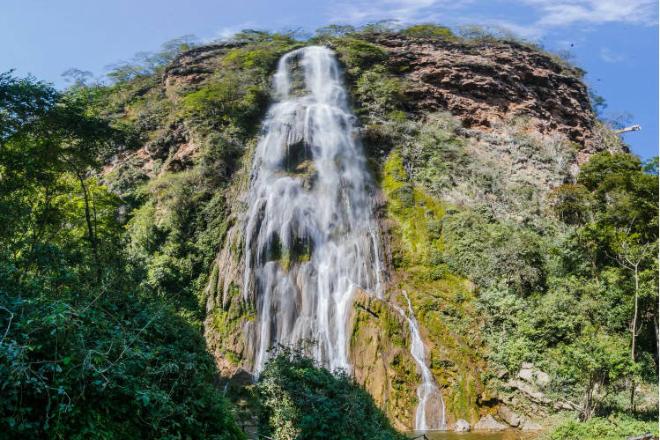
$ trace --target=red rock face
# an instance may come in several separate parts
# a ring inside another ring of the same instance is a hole
[[[172,90],[182,86],[188,86],[200,83],[214,72],[217,68],[217,61],[231,49],[242,45],[239,43],[228,43],[219,43],[202,46],[186,51],[175,58],[165,71],[163,77],[162,81],[168,96],[172,97]]]
[[[415,38],[411,39],[399,36],[389,37],[375,37],[375,42],[387,48],[390,53],[388,63],[394,71],[400,71],[410,84],[407,93],[412,111],[420,113],[432,111],[446,110],[461,118],[465,127],[487,129],[497,122],[518,115],[530,117],[541,133],[548,133],[554,131],[565,134],[569,139],[587,148],[593,135],[594,121],[586,87],[579,78],[580,71],[561,64],[550,56],[521,44],[510,42],[453,42]]]

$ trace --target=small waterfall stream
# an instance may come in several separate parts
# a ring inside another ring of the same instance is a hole
[[[277,344],[292,346],[308,346],[308,354],[328,368],[350,370],[347,351],[348,341],[346,331],[354,292],[359,288],[380,297],[381,258],[376,224],[373,218],[371,202],[372,187],[354,125],[355,118],[350,111],[338,63],[332,51],[324,47],[311,46],[292,51],[281,58],[274,78],[275,100],[264,122],[263,134],[255,153],[249,194],[245,241],[244,295],[256,305],[257,314],[253,338],[254,350],[253,369],[257,372],[262,370],[270,348]]]
[[[445,406],[441,393],[436,384],[431,372],[426,363],[425,347],[421,338],[417,321],[415,317],[411,302],[406,291],[401,292],[407,301],[408,313],[396,305],[393,305],[403,317],[407,320],[411,335],[411,345],[410,352],[415,361],[422,376],[422,382],[417,389],[418,405],[416,410],[415,423],[415,431],[442,430],[446,429]]]

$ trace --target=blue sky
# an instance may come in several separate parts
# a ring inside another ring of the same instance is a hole
[[[588,72],[586,82],[609,103],[603,115],[614,119],[629,114],[629,122],[642,125],[642,131],[624,135],[634,151],[645,159],[658,153],[658,2],[654,0],[294,0],[199,0],[195,1],[169,0],[2,0],[0,7],[0,72],[14,67],[19,74],[30,73],[59,87],[66,85],[60,74],[73,67],[102,75],[108,65],[130,59],[136,52],[156,50],[165,41],[191,33],[203,40],[213,40],[244,28],[279,30],[300,28],[309,31],[329,23],[358,24],[385,19],[396,19],[404,23],[435,22],[453,27],[465,24],[478,24],[504,27],[526,38],[542,43],[548,49],[569,51],[576,64]]]

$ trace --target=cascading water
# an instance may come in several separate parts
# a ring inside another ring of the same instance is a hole
[[[274,80],[276,102],[272,106],[265,121],[263,137],[257,146],[253,166],[245,240],[244,294],[256,304],[253,369],[258,373],[263,368],[269,348],[276,344],[291,346],[308,345],[309,354],[328,368],[349,370],[346,328],[354,292],[358,287],[380,297],[381,267],[376,223],[373,218],[370,193],[371,189],[361,148],[356,141],[354,117],[350,112],[338,64],[332,51],[324,47],[312,46],[290,52],[281,58]]]
[[[416,410],[415,423],[415,431],[441,430],[446,429],[445,408],[444,402],[442,396],[426,363],[425,348],[420,335],[417,321],[414,314],[411,302],[406,292],[402,291],[403,295],[407,301],[408,313],[399,307],[395,305],[394,306],[403,317],[407,320],[411,335],[411,344],[410,351],[412,356],[417,364],[422,376],[422,382],[417,389],[418,405]]]

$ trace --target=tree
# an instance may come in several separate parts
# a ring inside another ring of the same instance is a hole
[[[588,327],[584,332],[574,343],[562,345],[554,352],[561,364],[560,373],[565,377],[574,380],[582,387],[583,391],[580,419],[585,422],[595,415],[607,392],[606,386],[630,374],[633,370],[633,366],[626,349],[627,344],[623,338],[610,335],[595,327]]]
[[[279,440],[308,439],[365,439],[398,440],[405,438],[391,427],[385,415],[375,404],[371,396],[344,372],[331,372],[314,364],[314,361],[306,357],[299,351],[283,347],[279,347],[260,375],[257,391],[263,405],[263,433]]]
[[[629,234],[624,231],[620,231],[614,244],[615,260],[621,267],[631,272],[634,280],[633,313],[630,322],[631,343],[630,356],[633,363],[637,361],[637,338],[639,334],[639,300],[642,293],[640,287],[640,273],[647,267],[653,267],[652,260],[658,250],[657,242],[649,243],[640,243],[638,234]],[[634,378],[631,382],[630,401],[631,410],[635,411],[635,394],[636,384]]]
[[[179,316],[175,308],[142,287],[144,270],[124,253],[125,236],[116,216],[121,201],[98,180],[99,156],[121,139],[121,134],[86,110],[85,93],[60,93],[32,78],[19,79],[4,73],[0,77],[0,288],[0,426],[4,438],[130,439],[147,438],[188,438],[243,439],[227,402],[214,386],[217,372],[197,328]]]

